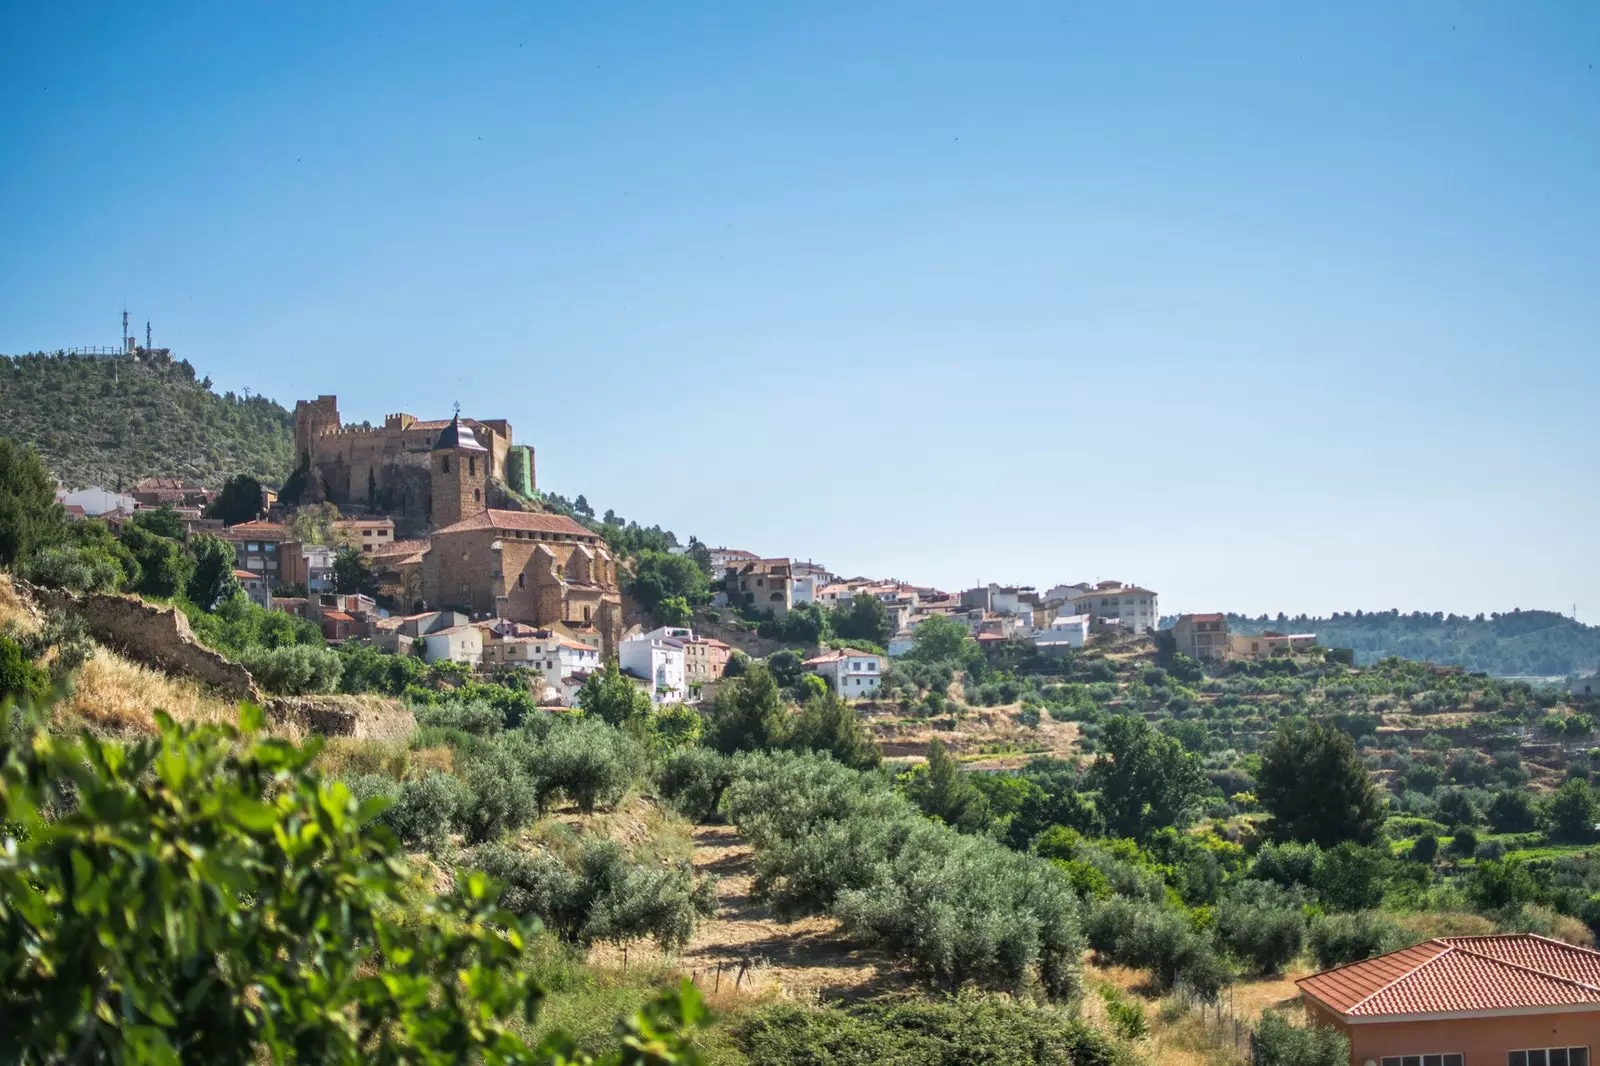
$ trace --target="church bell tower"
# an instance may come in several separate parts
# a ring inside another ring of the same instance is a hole
[[[432,525],[435,529],[450,526],[487,510],[487,480],[489,452],[476,439],[471,428],[461,423],[458,409],[450,424],[441,433],[431,452]]]

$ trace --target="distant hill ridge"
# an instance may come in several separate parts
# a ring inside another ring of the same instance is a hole
[[[134,356],[101,357],[37,353],[0,359],[0,435],[35,446],[51,473],[72,487],[129,485],[144,476],[172,476],[215,487],[233,473],[249,473],[275,486],[288,476],[294,462],[293,413],[266,397],[214,393],[209,377],[199,382],[189,362]]]
[[[1253,634],[1269,629],[1285,632],[1316,632],[1322,645],[1353,648],[1360,663],[1371,663],[1388,656],[1454,665],[1499,676],[1562,676],[1591,673],[1600,667],[1600,626],[1589,626],[1556,612],[1536,610],[1469,616],[1416,612],[1405,614],[1393,610],[1385,612],[1341,612],[1328,617],[1227,615],[1231,630]]]

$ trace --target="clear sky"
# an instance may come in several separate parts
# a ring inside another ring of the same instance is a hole
[[[1497,610],[1543,607],[1600,619],[1600,4],[1364,3],[474,3],[29,4],[0,0],[0,352],[117,343],[121,307],[223,388],[250,388],[285,402],[335,392],[347,421],[400,412],[504,417],[537,450],[539,486],[716,543],[819,560],[834,569],[945,585],[1120,578],[1158,589],[1164,611]]]

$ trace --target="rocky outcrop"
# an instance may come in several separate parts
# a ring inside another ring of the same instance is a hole
[[[319,735],[347,737],[366,740],[405,740],[417,727],[413,714],[398,702],[367,697],[314,696],[274,699],[266,707],[270,719],[276,724]]]
[[[61,590],[31,589],[35,601],[49,608],[68,612],[81,618],[90,637],[126,658],[172,675],[195,679],[229,699],[263,701],[248,670],[196,641],[185,616],[174,608],[155,605],[134,597],[96,593],[79,596]]]

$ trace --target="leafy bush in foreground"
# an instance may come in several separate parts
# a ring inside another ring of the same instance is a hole
[[[676,752],[666,759],[660,770],[658,785],[662,799],[683,816],[697,822],[707,821],[715,814],[723,794],[733,777],[733,763],[731,759],[707,748],[686,748]]]
[[[1264,1013],[1256,1032],[1256,1066],[1344,1066],[1349,1061],[1350,1051],[1348,1038],[1334,1029],[1315,1026],[1295,1026],[1277,1012],[1269,1011]]]
[[[569,1061],[570,1041],[557,1037],[531,1050],[517,1036],[544,996],[523,965],[524,931],[513,915],[497,908],[487,876],[464,877],[453,895],[414,906],[392,834],[370,823],[377,804],[358,805],[341,783],[324,781],[310,768],[317,749],[214,726],[181,727],[162,717],[158,736],[125,747],[86,735],[68,739],[0,722],[0,792],[6,799],[5,858],[0,863],[0,1059],[10,1062],[149,1063],[201,1062],[223,1066],[292,1061],[344,1066],[475,1061],[550,1066]],[[617,1064],[697,1063],[675,1030],[701,1013],[692,987],[687,985],[619,1026],[624,1045],[606,1059]],[[245,726],[259,729],[262,712],[251,710]]]

